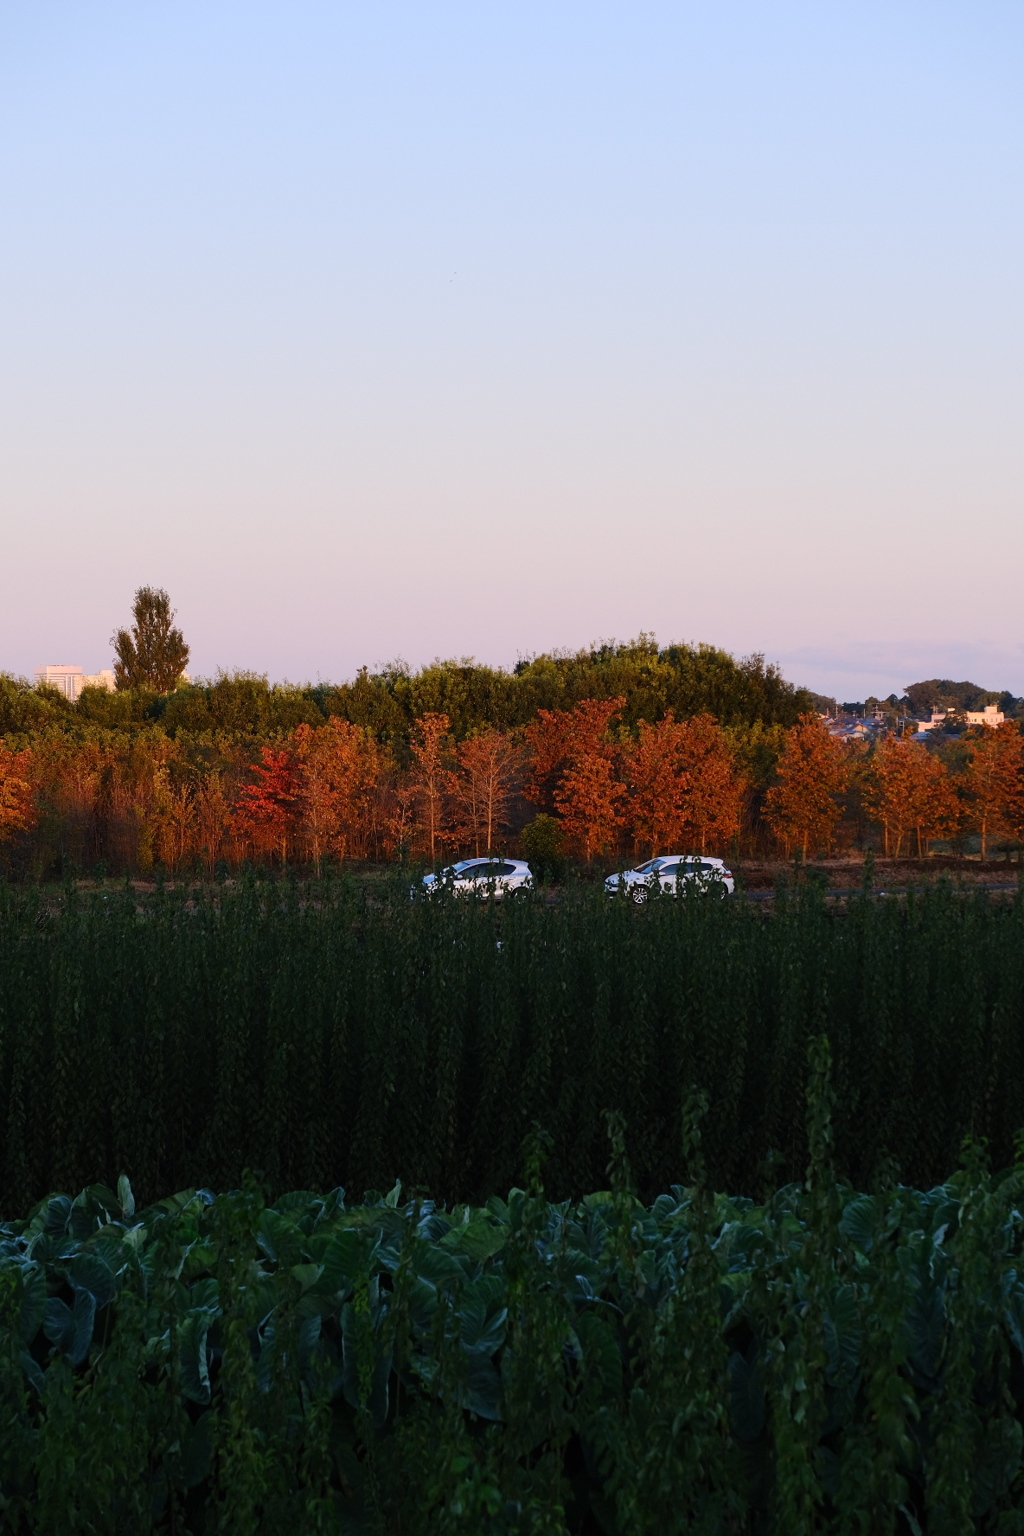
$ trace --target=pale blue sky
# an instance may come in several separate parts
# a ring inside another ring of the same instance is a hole
[[[169,588],[201,674],[244,666],[294,680],[347,677],[362,662],[465,654],[510,665],[519,654],[640,632],[765,652],[798,681],[849,698],[939,673],[1024,692],[1022,366],[1024,12],[1018,3],[873,0],[698,4],[276,3],[0,2],[0,667],[28,673],[39,662],[109,665],[108,637],[143,582]]]

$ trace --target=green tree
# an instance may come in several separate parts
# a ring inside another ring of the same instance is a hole
[[[134,622],[131,630],[119,629],[111,639],[115,652],[115,679],[118,690],[138,687],[148,687],[163,695],[176,687],[188,662],[190,652],[180,629],[173,627],[174,614],[166,590],[143,587],[136,591],[133,607]]]

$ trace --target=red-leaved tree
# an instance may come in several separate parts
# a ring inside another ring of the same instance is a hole
[[[261,763],[249,765],[253,778],[238,789],[232,819],[232,831],[244,844],[248,844],[256,854],[278,853],[282,862],[286,862],[288,847],[295,824],[299,791],[295,760],[290,751],[264,746],[261,750]]]

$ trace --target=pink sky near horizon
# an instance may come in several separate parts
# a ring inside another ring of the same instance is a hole
[[[0,669],[24,674],[58,659],[99,669],[141,583],[169,589],[200,675],[243,668],[297,681],[347,678],[362,664],[466,655],[509,667],[522,655],[640,633],[764,653],[797,682],[849,699],[941,675],[1024,694],[1019,578],[1024,547],[1021,294],[1024,17],[1011,3],[722,4],[446,6],[250,3],[41,3],[0,10],[0,592]]]

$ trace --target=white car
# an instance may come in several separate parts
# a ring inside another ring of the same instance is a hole
[[[722,897],[735,893],[735,882],[732,874],[721,859],[691,854],[676,854],[656,857],[632,869],[613,874],[605,880],[605,889],[611,895],[622,891],[638,904],[645,903],[656,890],[673,896],[689,890]]]
[[[460,861],[436,873],[423,876],[420,889],[424,895],[447,888],[457,894],[487,896],[499,899],[531,890],[533,886],[532,873],[528,864],[520,860],[502,859],[492,856]]]

